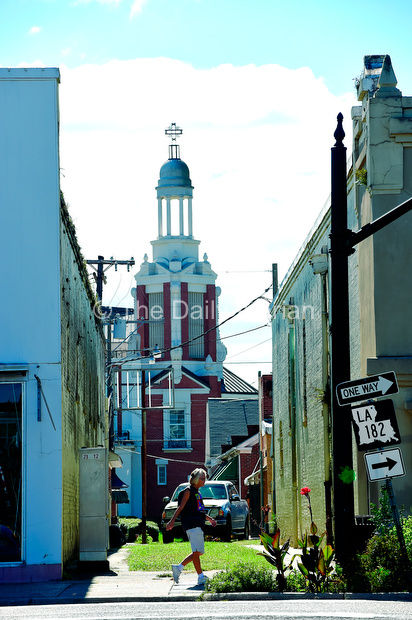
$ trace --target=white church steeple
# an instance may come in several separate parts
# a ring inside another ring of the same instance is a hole
[[[177,143],[177,137],[182,135],[183,130],[173,122],[164,132],[171,140],[169,147],[169,160],[161,166],[157,188],[158,212],[158,235],[156,240],[152,241],[153,253],[153,260],[158,261],[163,259],[172,260],[185,260],[191,262],[198,262],[198,247],[200,242],[193,238],[193,226],[192,209],[193,187],[191,182],[189,169],[187,165],[180,157],[180,147]]]
[[[183,133],[182,129],[176,126],[176,123],[172,123],[169,128],[165,130],[165,134],[171,137],[171,143],[169,147],[169,159],[161,168],[157,189],[158,207],[158,238],[169,237],[192,237],[192,202],[193,190],[189,174],[189,168],[180,158],[180,147],[176,141],[178,136]]]

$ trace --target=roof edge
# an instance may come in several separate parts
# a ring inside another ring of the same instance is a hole
[[[0,79],[38,79],[42,80],[47,79],[57,79],[60,83],[60,70],[56,67],[30,67],[6,68],[0,68]]]

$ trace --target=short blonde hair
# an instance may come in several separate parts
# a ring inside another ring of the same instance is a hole
[[[191,472],[190,477],[190,483],[197,481],[199,478],[203,478],[203,476],[206,481],[207,477],[207,473],[204,469],[200,468],[196,468]]]

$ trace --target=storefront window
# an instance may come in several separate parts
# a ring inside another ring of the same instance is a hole
[[[0,383],[0,562],[15,562],[21,560],[21,505],[22,483],[22,383]]]

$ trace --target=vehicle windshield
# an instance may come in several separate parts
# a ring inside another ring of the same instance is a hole
[[[211,484],[207,483],[202,487],[200,489],[200,493],[203,499],[216,499],[221,500],[226,499],[226,494],[225,485],[221,484]],[[177,501],[179,493],[188,485],[182,484],[177,487],[172,496],[171,501]]]
[[[171,501],[177,501],[179,493],[188,485],[184,484],[180,484],[175,490],[171,499]]]
[[[212,485],[207,483],[202,487],[200,488],[200,492],[203,499],[216,499],[221,500],[226,499],[226,493],[224,485]]]

